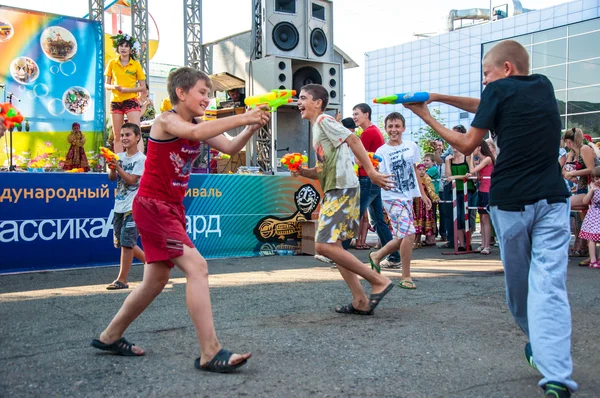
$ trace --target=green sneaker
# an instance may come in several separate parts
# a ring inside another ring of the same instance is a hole
[[[556,382],[548,381],[544,387],[544,397],[565,398],[569,398],[571,395],[569,390],[564,384]]]
[[[525,355],[527,363],[532,367],[532,368],[537,370],[537,368],[534,361],[533,356],[531,345],[532,344],[528,343],[525,346]]]

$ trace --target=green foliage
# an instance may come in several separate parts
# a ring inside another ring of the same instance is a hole
[[[418,138],[418,146],[420,149],[422,155],[429,152],[435,152],[431,144],[431,141],[436,140],[442,140],[446,149],[447,143],[444,141],[441,138],[430,126],[426,125],[420,128],[416,135]],[[432,116],[436,120],[441,124],[445,126],[445,120],[440,117],[441,112],[437,109],[434,108],[430,110]]]

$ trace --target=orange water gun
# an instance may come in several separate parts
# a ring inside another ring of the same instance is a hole
[[[288,153],[282,157],[281,162],[286,167],[291,171],[297,171],[302,164],[308,162],[308,157],[299,153]]]
[[[19,128],[24,119],[22,115],[12,104],[8,103],[0,104],[0,116],[4,119],[3,123],[6,128],[10,130],[16,126]]]
[[[373,152],[368,152],[368,155],[369,159],[374,167],[376,168],[378,167],[380,162],[384,160],[383,159],[380,155],[378,155]],[[354,164],[354,170],[356,174],[357,176],[359,167],[357,164]]]
[[[113,152],[108,148],[104,147],[101,147],[100,150],[102,155],[108,163],[114,160],[118,161],[119,159],[119,157]],[[114,167],[109,165],[109,168],[114,169]]]

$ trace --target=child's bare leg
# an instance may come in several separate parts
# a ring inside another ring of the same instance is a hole
[[[161,292],[169,279],[170,269],[163,263],[146,264],[142,283],[134,289],[132,293],[127,297],[121,308],[107,327],[100,335],[100,341],[106,344],[110,344],[120,339],[127,328],[148,306]],[[135,345],[132,349],[136,354],[142,354],[143,350]]]
[[[213,358],[222,348],[217,338],[215,331],[209,291],[208,274],[208,267],[206,261],[196,249],[184,245],[183,255],[172,260],[184,273],[187,281],[186,288],[186,303],[197,333],[201,350],[201,365],[209,363]],[[232,355],[229,361],[229,365],[234,365],[250,358],[251,353],[241,355],[237,354]]]
[[[390,254],[394,252],[399,250],[402,241],[394,237],[384,246],[379,250],[370,254],[371,258],[375,264],[379,265],[380,262]]]
[[[140,125],[141,113],[140,111],[135,111],[127,113],[128,122],[135,124],[139,126]],[[143,153],[144,153],[144,143],[142,138],[141,137],[138,143],[138,150]]]
[[[123,152],[123,147],[120,140],[120,135],[121,127],[124,122],[124,114],[116,114],[112,113],[111,116],[113,128],[114,141],[113,148],[115,153]]]
[[[135,245],[133,249],[133,254],[135,258],[136,258],[144,264],[146,263],[146,260],[144,251],[137,245]]]
[[[491,239],[491,225],[490,218],[489,214],[482,214],[480,215],[481,221],[482,243],[483,248],[488,248],[490,247]]]
[[[360,284],[356,275],[361,276],[371,284],[371,293],[375,294],[380,293],[391,283],[390,279],[365,266],[362,262],[349,252],[343,249],[340,241],[334,243],[316,243],[316,251],[320,254],[332,259],[338,266],[339,270],[341,266],[351,274],[345,274],[341,271],[342,275],[352,291],[354,296],[355,291],[358,292],[356,283]],[[355,273],[355,277],[348,276]],[[362,291],[362,287],[359,289]]]
[[[465,247],[465,236],[464,229],[459,229],[457,232],[458,242],[458,246],[461,247]]]
[[[402,261],[402,280],[411,280],[410,267],[411,263],[413,246],[415,239],[415,235],[409,235],[402,239],[400,246],[400,253]]]
[[[595,262],[597,261],[596,250],[596,242],[589,240],[588,243],[588,247],[590,258],[590,264]]]
[[[131,267],[134,255],[134,249],[129,247],[121,247],[121,252],[120,267],[119,274],[117,280],[121,282],[126,284]]]

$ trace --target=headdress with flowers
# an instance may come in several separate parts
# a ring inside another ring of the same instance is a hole
[[[132,36],[126,33],[124,34],[120,29],[117,34],[111,37],[115,51],[118,51],[118,46],[120,42],[125,41],[129,43],[131,50],[131,55],[130,53],[131,58],[135,60],[138,58],[141,51],[141,46],[139,42]]]

